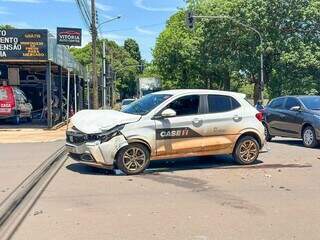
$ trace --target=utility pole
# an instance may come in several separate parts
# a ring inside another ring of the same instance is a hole
[[[97,35],[96,16],[96,11],[95,0],[91,0],[91,8],[92,22],[91,26],[92,44],[92,73],[93,93],[93,109],[97,109],[99,108],[98,89],[97,68]]]
[[[102,100],[103,104],[103,109],[106,109],[106,101],[107,95],[106,86],[107,88],[106,83],[106,49],[105,38],[103,41],[103,102]]]

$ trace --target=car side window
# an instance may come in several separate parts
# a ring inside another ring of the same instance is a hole
[[[290,110],[292,107],[297,106],[301,106],[300,102],[295,98],[291,97],[289,97],[286,102],[285,105],[285,109]]]
[[[167,108],[170,108],[176,111],[176,116],[184,116],[198,114],[199,112],[200,95],[190,95],[188,96],[181,97],[175,100],[168,105]]]
[[[14,91],[17,102],[18,102],[22,103],[26,101],[26,99],[24,95],[21,90],[20,90],[16,88],[14,88]]]
[[[279,98],[274,100],[270,103],[269,107],[275,109],[282,109],[283,107],[283,105],[285,98]]]
[[[208,101],[209,113],[217,113],[231,111],[240,107],[240,104],[233,98],[229,96],[219,95],[208,95]]]

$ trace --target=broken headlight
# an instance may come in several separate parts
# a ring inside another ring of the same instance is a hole
[[[102,142],[106,142],[113,138],[114,137],[118,135],[119,135],[119,133],[124,127],[124,125],[119,125],[109,130],[103,132],[99,134],[95,135],[96,138]]]

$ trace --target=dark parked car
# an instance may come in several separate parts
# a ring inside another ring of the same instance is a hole
[[[269,141],[276,136],[297,138],[302,139],[305,146],[308,147],[315,147],[319,144],[320,138],[320,96],[288,96],[284,97],[280,97],[272,100],[266,107],[264,111],[264,122],[266,133],[266,139]]]

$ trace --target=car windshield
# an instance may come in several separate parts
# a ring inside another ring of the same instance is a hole
[[[126,99],[128,100],[123,100],[122,105],[127,105],[135,101],[134,99]]]
[[[305,96],[307,97],[302,97],[300,98],[303,103],[308,109],[313,110],[320,110],[320,97],[318,96]]]
[[[173,95],[165,94],[149,94],[145,96],[138,100],[137,100],[129,105],[124,109],[123,108],[122,112],[127,113],[138,115],[145,115],[147,114],[156,107],[163,102],[172,96]]]

